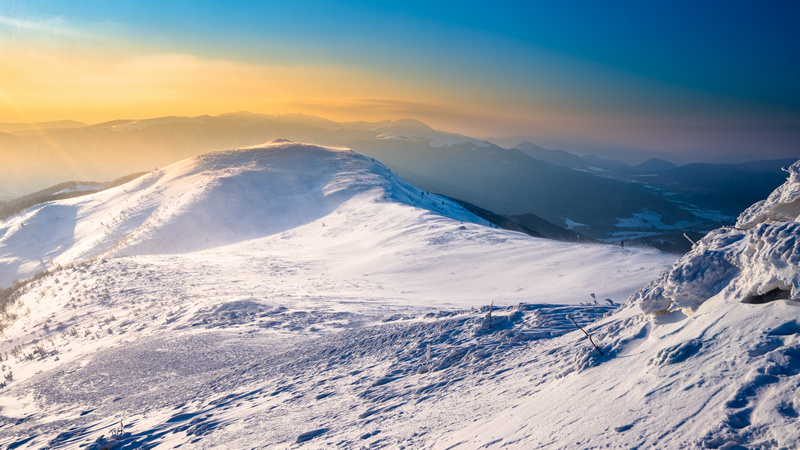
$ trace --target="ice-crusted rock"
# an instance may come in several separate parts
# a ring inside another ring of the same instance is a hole
[[[670,269],[631,296],[631,303],[638,304],[647,315],[656,316],[679,310],[691,315],[705,301],[723,291],[727,292],[729,298],[737,298],[744,302],[759,303],[781,299],[800,300],[800,160],[789,168],[789,179],[766,199],[753,205],[740,215],[736,228],[723,228],[712,231]]]

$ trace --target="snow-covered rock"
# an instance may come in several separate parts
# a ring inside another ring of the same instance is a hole
[[[639,304],[646,314],[656,316],[678,310],[690,315],[708,299],[725,290],[728,298],[750,303],[760,303],[780,299],[800,300],[800,160],[788,169],[789,179],[766,199],[753,205],[741,214],[735,228],[723,228],[713,231],[706,236],[668,271],[633,295],[632,302]]]
[[[743,229],[749,229],[761,223],[782,222],[796,222],[800,220],[800,160],[785,170],[789,173],[789,179],[766,199],[756,203],[743,212],[737,220],[736,228]]]

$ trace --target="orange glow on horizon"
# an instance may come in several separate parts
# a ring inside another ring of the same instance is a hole
[[[92,124],[118,119],[141,119],[154,117],[216,115],[243,110],[266,114],[300,113],[317,115],[336,121],[376,121],[389,119],[416,118],[442,130],[487,135],[499,125],[520,132],[530,123],[559,128],[553,108],[543,111],[488,104],[480,93],[470,96],[455,88],[448,91],[434,81],[408,80],[353,67],[320,65],[270,65],[206,59],[184,54],[138,54],[101,50],[89,53],[74,51],[45,51],[41,49],[0,49],[0,62],[4,67],[0,100],[0,122],[38,122],[69,119]]]

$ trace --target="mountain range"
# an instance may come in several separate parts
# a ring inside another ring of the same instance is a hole
[[[416,120],[340,123],[317,117],[296,114],[272,116],[240,112],[218,116],[170,117],[140,120],[118,120],[89,126],[71,122],[33,126],[0,126],[0,159],[7,162],[0,169],[0,190],[7,199],[49,186],[47,180],[107,180],[159,167],[208,151],[247,146],[279,138],[350,148],[381,161],[400,176],[424,190],[464,201],[514,221],[513,217],[534,216],[560,228],[605,241],[633,240],[657,246],[666,240],[683,252],[691,246],[680,234],[688,231],[704,233],[724,222],[730,223],[744,208],[779,185],[783,176],[780,167],[792,164],[790,160],[767,161],[733,165],[695,164],[678,167],[664,160],[651,160],[634,167],[624,162],[545,149],[527,142],[510,149],[461,135],[437,131]]]

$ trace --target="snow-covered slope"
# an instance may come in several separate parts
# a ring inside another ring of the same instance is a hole
[[[365,195],[372,200],[402,202],[444,212],[453,219],[485,223],[457,206],[426,201],[417,190],[391,174],[383,165],[352,151],[275,141],[268,146],[207,154],[177,163],[119,187],[91,196],[39,205],[0,224],[0,287],[8,286],[13,278],[25,278],[52,264],[64,265],[102,254],[183,253],[275,234],[313,221],[329,214],[354,196]]]
[[[442,281],[421,284],[471,292],[470,281],[491,272],[495,289],[521,292],[511,298],[577,302],[592,292],[619,299],[646,279],[647,272],[670,258],[639,249],[623,253],[612,247],[563,245],[488,228],[488,223],[449,200],[420,191],[393,174],[379,162],[348,150],[278,141],[265,146],[207,154],[176,163],[121,186],[89,196],[41,204],[0,223],[0,287],[8,287],[13,279],[23,279],[43,270],[103,256],[154,254],[182,254],[239,243],[253,249],[252,239],[269,238],[262,246],[275,249],[274,241],[292,243],[310,253],[305,259],[341,260],[334,269],[370,272],[399,271],[408,275],[409,286],[447,274],[453,286]],[[531,288],[535,283],[530,273],[563,278],[563,282]],[[640,261],[644,264],[636,277],[630,278],[629,269]],[[562,261],[571,261],[570,273],[565,273]],[[604,266],[603,275],[588,275]],[[489,268],[486,254],[492,254]]]
[[[413,188],[377,162],[352,151],[276,141],[256,148],[214,153],[183,161],[108,191],[36,206],[0,224],[3,285],[48,267],[52,272],[38,275],[11,295],[2,319],[0,411],[0,444],[17,448],[132,447],[235,448],[337,445],[344,448],[434,445],[476,418],[488,418],[518,400],[518,378],[527,376],[514,365],[525,354],[559,366],[556,356],[534,356],[541,346],[575,340],[567,313],[585,325],[613,309],[609,306],[577,306],[592,297],[620,302],[674,260],[653,250],[555,242],[493,228],[452,201]]]
[[[525,393],[513,406],[463,430],[449,431],[436,444],[442,448],[499,447],[510,442],[521,447],[586,448],[798,448],[800,441],[800,217],[797,204],[800,193],[800,161],[789,168],[790,178],[766,200],[743,212],[735,228],[722,228],[709,234],[671,268],[632,296],[625,309],[587,328],[605,356],[576,335],[556,339],[537,351],[521,353],[513,363],[522,368],[506,388]]]

